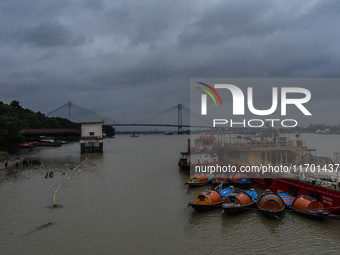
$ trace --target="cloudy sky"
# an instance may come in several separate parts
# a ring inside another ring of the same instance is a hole
[[[190,90],[190,78],[205,77],[339,77],[340,46],[340,2],[336,0],[280,1],[263,0],[251,1],[206,0],[168,1],[146,0],[142,1],[76,0],[24,0],[1,0],[0,8],[0,100],[6,103],[17,100],[26,108],[47,113],[69,101],[120,122],[131,121],[152,115],[180,103],[189,106]],[[335,98],[338,94],[330,93],[329,97]],[[322,86],[313,89],[324,91]]]

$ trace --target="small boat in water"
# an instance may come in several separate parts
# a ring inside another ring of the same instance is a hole
[[[196,196],[194,200],[187,205],[190,206],[194,208],[198,212],[210,210],[217,208],[219,208],[223,202],[222,196],[221,195],[218,191],[214,190],[205,190],[200,193],[200,194]]]
[[[223,202],[222,207],[225,213],[229,215],[235,215],[240,213],[246,211],[245,209],[256,206],[257,194],[255,190],[254,189],[250,189],[250,190],[234,192],[230,193]]]
[[[291,208],[292,206],[292,204],[296,197],[293,196],[286,193],[281,190],[277,190],[277,195],[280,196],[283,201],[284,201],[286,208]]]
[[[189,180],[184,183],[190,186],[201,186],[206,185],[210,183],[213,177],[205,174],[202,174],[198,175],[194,175],[189,178]]]
[[[229,181],[227,176],[223,173],[218,173],[220,174],[215,175],[213,179],[212,180],[212,184],[216,186],[220,185],[222,183],[228,183]]]
[[[31,143],[23,143],[18,145],[22,148],[32,148],[35,146]]]
[[[232,174],[228,179],[231,184],[234,185],[244,187],[248,187],[252,185],[251,180],[247,175],[239,173],[235,173],[237,174]]]
[[[323,204],[316,199],[310,196],[304,195],[300,195],[296,197],[290,195],[281,190],[278,190],[277,193],[283,200],[286,206],[291,209],[295,212],[302,215],[310,217],[316,219],[322,219],[326,217],[331,213],[327,211],[324,208]]]
[[[234,192],[234,187],[232,186],[230,186],[226,183],[222,183],[216,187],[215,188],[214,190],[218,191],[222,197],[223,202],[230,193]]]
[[[210,189],[202,191],[199,195],[197,195],[193,201],[187,205],[193,207],[196,211],[200,212],[201,211],[205,211],[214,209],[222,207],[221,206],[221,205],[226,197],[233,192],[234,192],[234,188],[231,186],[225,187],[225,185],[221,184],[214,189]]]
[[[285,208],[285,204],[282,198],[278,195],[269,190],[266,190],[257,200],[257,207],[267,216],[271,218],[275,218],[279,216],[283,211]]]

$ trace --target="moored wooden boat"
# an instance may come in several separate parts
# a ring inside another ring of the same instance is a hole
[[[23,143],[18,145],[22,148],[32,148],[35,146],[31,143]]]
[[[228,183],[229,181],[228,177],[223,173],[218,173],[220,174],[215,175],[213,179],[212,180],[212,184],[216,186],[221,184],[222,183]]]
[[[318,201],[314,198],[310,196],[302,195],[298,195],[292,204],[292,208],[293,208],[295,212],[314,218],[320,218],[318,219],[324,218],[330,214],[330,213],[325,210],[323,204]]]
[[[198,175],[194,175],[189,178],[189,180],[184,183],[190,186],[201,186],[209,184],[211,182],[212,178],[211,176],[207,176],[206,174],[202,174]]]
[[[285,204],[282,198],[278,195],[269,190],[267,190],[258,198],[256,203],[258,208],[267,216],[271,218],[275,218],[279,216],[283,211],[285,208]]]
[[[281,190],[278,190],[277,193],[283,200],[288,208],[292,209],[293,211],[297,213],[311,218],[318,219],[322,219],[326,217],[331,213],[327,211],[324,208],[323,204],[316,199],[310,196],[304,195],[300,195],[296,197],[290,195],[286,193]]]
[[[232,174],[228,179],[231,184],[234,185],[244,187],[248,187],[252,185],[251,179],[246,175],[245,174],[237,173],[236,174]]]
[[[245,209],[256,206],[257,195],[256,191],[254,189],[250,189],[250,190],[234,192],[228,195],[224,201],[222,205],[223,211],[229,215],[234,215],[246,211]]]
[[[228,184],[226,183],[222,183],[216,187],[215,188],[214,190],[218,191],[222,197],[223,202],[225,200],[227,196],[233,192],[234,192],[234,187],[232,186],[228,186]]]
[[[292,206],[292,204],[296,197],[293,196],[288,194],[281,190],[277,190],[277,195],[281,197],[285,204],[285,208],[291,208]]]
[[[292,179],[282,178],[275,178],[271,175],[267,174],[267,178],[254,178],[253,181],[257,186],[264,189],[270,186],[271,190],[275,192],[279,190],[283,191],[289,194],[294,196],[294,199],[298,195],[308,195],[316,198],[320,202],[324,205],[325,209],[333,214],[340,214],[340,192],[336,190],[332,190],[319,185],[315,185],[301,181],[296,180]],[[266,185],[266,179],[269,184],[270,185]]]
[[[223,202],[222,196],[221,195],[218,191],[214,190],[205,190],[200,193],[200,194],[196,196],[194,200],[187,205],[190,206],[199,212],[204,211],[211,210],[216,208],[220,208],[220,207]]]

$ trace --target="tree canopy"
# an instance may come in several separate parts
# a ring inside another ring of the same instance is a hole
[[[46,116],[40,112],[34,112],[29,109],[25,109],[21,107],[19,101],[13,100],[10,104],[6,104],[0,101],[0,150],[12,152],[17,148],[18,144],[25,142],[25,137],[19,134],[21,129],[47,129],[70,128],[79,128],[79,124],[64,118],[54,117],[51,118]]]

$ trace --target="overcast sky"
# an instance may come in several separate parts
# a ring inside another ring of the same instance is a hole
[[[274,1],[211,0],[161,1],[146,0],[142,1],[68,0],[24,0],[0,0],[0,100],[6,103],[17,100],[26,108],[47,113],[70,101],[78,105],[116,120],[126,122],[149,116],[183,102],[189,108],[190,78],[205,77],[339,77],[340,13],[340,1],[318,0],[298,1],[294,0]],[[337,97],[340,95],[329,92],[329,97]],[[322,85],[313,91],[323,90]]]

